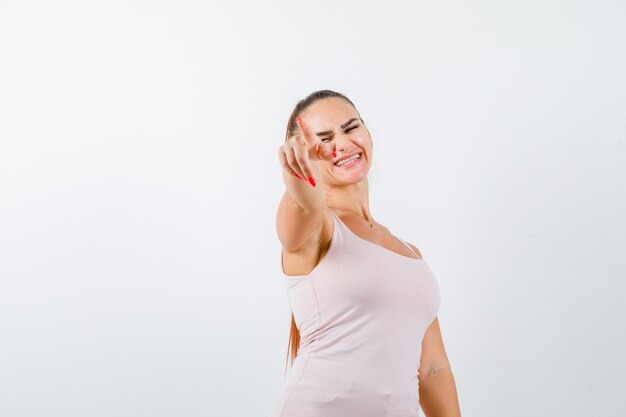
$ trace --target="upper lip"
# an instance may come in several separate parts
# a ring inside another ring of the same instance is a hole
[[[334,162],[335,165],[339,162],[343,160],[351,157],[357,154],[361,153],[361,151],[357,151],[350,154],[343,156],[335,161]]]

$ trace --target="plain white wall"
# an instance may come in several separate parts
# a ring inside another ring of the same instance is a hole
[[[0,416],[42,416],[267,416],[283,380],[290,316],[286,287],[280,276],[280,246],[275,229],[275,214],[284,186],[276,149],[283,143],[285,123],[295,102],[316,89],[331,88],[353,99],[373,134],[376,149],[370,178],[372,214],[397,235],[417,245],[440,281],[442,301],[439,317],[464,416],[624,416],[626,407],[621,400],[626,381],[624,316],[626,229],[626,5],[616,1],[271,2],[127,1],[96,2],[0,1],[0,400]]]

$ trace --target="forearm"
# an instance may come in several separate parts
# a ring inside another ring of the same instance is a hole
[[[428,374],[419,380],[419,388],[420,406],[426,417],[461,417],[460,409],[455,381],[452,371],[450,367],[445,367],[432,374]]]

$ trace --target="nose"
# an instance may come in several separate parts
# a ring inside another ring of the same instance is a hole
[[[337,151],[345,151],[349,149],[351,141],[342,133],[338,133],[335,137],[334,143]]]

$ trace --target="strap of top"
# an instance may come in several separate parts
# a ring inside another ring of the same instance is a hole
[[[412,248],[406,242],[392,234],[394,237],[395,238],[401,243],[414,254],[417,256],[418,256]]]
[[[334,220],[339,220],[338,216],[332,209],[328,208],[328,209],[330,212],[332,217],[336,219]]]

